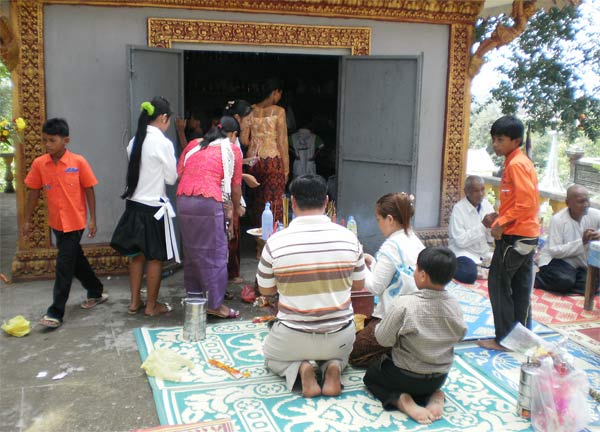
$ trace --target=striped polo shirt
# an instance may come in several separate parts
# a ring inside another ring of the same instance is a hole
[[[324,215],[297,217],[290,223],[289,227],[272,235],[265,244],[258,267],[257,279],[259,286],[266,288],[276,287],[279,294],[279,308],[277,317],[284,325],[297,330],[319,333],[333,332],[341,329],[354,317],[351,302],[351,287],[354,280],[364,280],[366,274],[362,247],[355,235],[344,227],[333,223]]]

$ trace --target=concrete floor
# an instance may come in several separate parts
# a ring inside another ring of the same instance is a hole
[[[0,322],[21,314],[31,321],[32,329],[28,336],[21,338],[0,334],[0,432],[50,432],[87,431],[118,432],[159,425],[150,386],[143,370],[132,331],[137,327],[177,326],[182,324],[183,271],[179,270],[163,280],[159,298],[174,305],[174,312],[159,317],[149,318],[139,314],[132,317],[125,312],[130,298],[127,276],[102,277],[105,288],[110,297],[108,302],[90,310],[82,310],[79,305],[86,295],[79,282],[74,282],[67,308],[64,324],[56,330],[48,331],[37,323],[51,301],[52,281],[26,282],[0,286]],[[8,275],[16,243],[16,218],[14,208],[14,195],[0,194],[0,271]],[[253,239],[244,234],[243,243],[242,275],[246,281],[253,281],[257,265]],[[241,302],[238,297],[242,286],[230,286],[230,291],[236,295],[236,300],[227,303],[241,312],[241,319],[249,319],[270,312]],[[65,378],[52,380],[60,372],[67,372]],[[223,321],[217,318],[209,318],[209,322]],[[45,373],[45,377],[37,377],[41,373]]]

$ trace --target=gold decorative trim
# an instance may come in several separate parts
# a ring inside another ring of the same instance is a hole
[[[466,71],[469,63],[469,51],[473,37],[473,26],[463,25],[452,25],[450,29],[449,51],[448,58],[448,81],[447,90],[442,183],[440,217],[440,226],[447,226],[453,205],[460,200],[465,178],[466,160],[468,142],[470,107],[470,81]]]
[[[54,277],[56,256],[57,256],[57,248],[39,248],[27,251],[18,251],[12,266],[13,280],[49,279]],[[128,259],[118,254],[109,245],[94,245],[90,246],[83,246],[84,253],[97,275],[118,274],[125,274],[128,270]]]
[[[233,12],[244,12],[289,15],[296,15],[338,18],[353,18],[392,21],[444,24],[453,24],[457,23],[470,24],[474,23],[483,7],[484,0],[330,0],[176,0],[26,0],[32,2],[36,1],[52,4],[115,6],[135,7],[178,8]]]
[[[448,229],[445,227],[437,227],[433,228],[416,229],[415,231],[417,236],[423,243],[427,247],[444,246],[448,246]]]
[[[35,2],[19,2],[17,8],[13,7],[11,15],[16,19],[19,32],[20,60],[13,74],[14,90],[17,100],[13,112],[14,116],[20,116],[28,120],[28,127],[24,130],[23,143],[15,148],[15,156],[17,179],[17,197],[19,218],[24,214],[24,204],[26,200],[26,189],[23,185],[24,178],[34,159],[44,153],[39,134],[46,116],[45,95],[44,60],[43,19],[42,4]],[[23,249],[42,248],[50,247],[50,234],[47,222],[47,211],[44,203],[41,199],[34,212],[31,222],[32,231],[27,239],[19,238],[19,248]]]
[[[171,48],[173,42],[216,43],[247,45],[322,48],[350,48],[352,55],[369,55],[371,46],[371,29],[358,27],[338,27],[245,22],[148,18],[148,45],[154,47]]]

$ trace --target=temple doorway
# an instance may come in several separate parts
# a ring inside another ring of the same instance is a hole
[[[319,119],[315,131],[330,150],[330,158],[316,171],[325,177],[336,176],[336,204],[338,221],[352,215],[359,224],[359,237],[366,251],[374,253],[383,240],[373,216],[374,202],[385,193],[399,191],[416,192],[416,183],[422,56],[348,56],[338,52],[332,55],[297,53],[269,53],[253,51],[225,51],[181,50],[165,48],[129,47],[132,126],[137,117],[140,103],[151,94],[160,94],[170,100],[176,114],[181,116],[196,110],[203,117],[206,128],[212,119],[219,117],[227,101],[239,98],[254,103],[259,101],[259,82],[270,77],[277,77],[284,82],[284,99],[279,103],[287,109],[290,133],[314,118]],[[175,132],[172,128],[166,133],[176,142]]]

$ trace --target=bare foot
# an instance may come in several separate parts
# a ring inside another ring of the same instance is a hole
[[[323,387],[323,395],[328,396],[339,396],[341,393],[341,374],[340,365],[336,362],[331,362],[328,366],[325,372]]]
[[[437,390],[431,395],[427,404],[425,408],[432,414],[434,420],[438,420],[442,418],[444,401],[445,399],[444,393],[440,390]]]
[[[160,315],[172,311],[172,307],[167,303],[160,303],[156,302],[154,308],[149,309],[147,304],[145,310],[145,315],[148,316],[152,317]]]
[[[299,371],[300,376],[302,385],[302,397],[308,398],[315,397],[321,395],[321,389],[318,383],[317,383],[313,367],[309,362],[305,361],[301,363]]]
[[[485,349],[491,350],[502,351],[509,351],[508,349],[502,346],[495,341],[495,339],[483,339],[485,340],[481,340],[477,341],[477,345]]]
[[[433,419],[433,414],[427,409],[416,404],[413,398],[409,394],[403,393],[397,401],[397,405],[398,409],[406,414],[414,420],[421,424],[431,424]]]

